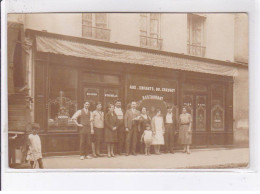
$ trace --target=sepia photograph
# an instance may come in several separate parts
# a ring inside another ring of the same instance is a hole
[[[8,169],[48,169],[123,170],[163,170],[186,169],[246,169],[250,167],[249,152],[249,83],[248,62],[249,30],[247,13],[209,13],[203,12],[199,13],[138,12],[133,13],[105,12],[84,12],[80,13],[7,13],[8,133],[8,145],[5,149],[8,153]]]

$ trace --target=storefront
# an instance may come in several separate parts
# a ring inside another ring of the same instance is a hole
[[[33,52],[34,74],[34,107],[33,113],[35,122],[39,122],[43,130],[41,134],[43,145],[43,152],[49,154],[68,154],[78,152],[79,148],[78,130],[71,118],[75,111],[82,108],[85,100],[91,101],[92,107],[95,102],[101,101],[105,110],[108,103],[114,102],[115,99],[122,99],[123,108],[127,109],[131,101],[136,101],[139,107],[146,106],[151,116],[156,108],[160,108],[165,114],[167,105],[172,105],[177,118],[184,105],[193,116],[193,147],[200,147],[219,146],[223,147],[232,145],[233,139],[233,77],[237,73],[233,63],[182,55],[146,49],[72,37],[31,30],[27,30],[26,34],[34,43],[32,48]],[[179,148],[177,142],[174,147]]]

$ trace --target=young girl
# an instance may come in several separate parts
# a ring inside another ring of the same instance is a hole
[[[150,124],[147,123],[146,126],[146,128],[141,137],[141,142],[143,142],[144,140],[145,146],[145,155],[150,155],[150,145],[152,144],[153,138],[153,133],[152,133]]]
[[[31,168],[35,168],[38,161],[39,167],[39,168],[43,168],[42,156],[41,149],[41,141],[39,135],[38,136],[37,132],[40,128],[39,124],[37,123],[33,123],[32,126],[32,132],[28,137],[28,141],[29,149],[27,155],[27,160],[29,160],[31,165]]]

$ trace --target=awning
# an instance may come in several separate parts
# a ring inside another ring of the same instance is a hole
[[[36,36],[36,45],[37,51],[42,52],[52,53],[62,55],[73,56],[108,61],[135,64],[146,65],[166,68],[196,72],[212,74],[228,76],[237,76],[237,68],[232,66],[210,63],[202,61],[190,59],[183,57],[178,57],[160,54],[156,54],[147,52],[128,50],[113,48],[78,42],[55,38],[43,36]]]

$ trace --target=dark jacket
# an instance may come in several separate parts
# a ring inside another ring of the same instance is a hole
[[[117,117],[115,113],[113,113],[113,116],[111,112],[108,112],[105,117],[105,127],[112,130],[114,128],[112,127],[117,127],[118,123],[118,121]]]
[[[131,109],[130,109],[126,111],[124,118],[125,128],[129,128],[130,131],[132,129],[133,119],[139,116],[140,115],[140,111],[136,110],[135,109],[135,114],[133,113]]]

